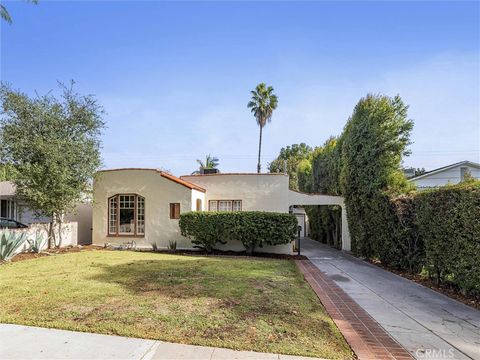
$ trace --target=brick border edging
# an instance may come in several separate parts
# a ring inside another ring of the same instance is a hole
[[[327,311],[354,352],[360,360],[387,359],[404,360],[413,358],[410,353],[395,340],[361,307],[331,279],[314,265],[310,260],[295,260],[295,262],[307,281],[313,289]]]

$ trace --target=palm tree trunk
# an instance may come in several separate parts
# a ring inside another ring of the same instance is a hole
[[[262,132],[263,128],[260,124],[260,131],[259,142],[258,159],[257,169],[257,173],[260,173],[261,171],[261,162],[260,164],[261,156],[261,152],[262,136]]]

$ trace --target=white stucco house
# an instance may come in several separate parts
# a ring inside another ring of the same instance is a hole
[[[422,190],[433,188],[450,184],[456,184],[464,180],[466,175],[469,174],[476,179],[480,179],[480,164],[469,161],[463,161],[435,169],[427,172],[421,175],[410,178],[409,181],[416,185],[417,189]]]
[[[109,244],[122,244],[134,241],[137,246],[150,246],[154,243],[160,248],[167,248],[170,242],[175,241],[178,248],[189,249],[193,247],[190,240],[181,236],[178,221],[180,213],[192,211],[263,211],[287,213],[293,212],[294,206],[311,205],[340,205],[342,209],[342,235],[343,249],[350,250],[350,240],[343,198],[338,196],[332,196],[320,194],[305,194],[290,190],[288,174],[224,173],[189,175],[178,177],[157,169],[131,168],[101,170],[94,181],[93,234],[93,244],[100,245]],[[259,251],[282,253],[292,253],[293,244],[264,247]],[[238,251],[243,249],[242,244],[230,242],[218,248]]]

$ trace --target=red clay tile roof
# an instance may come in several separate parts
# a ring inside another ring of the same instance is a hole
[[[178,183],[191,189],[194,189],[202,192],[206,192],[207,191],[203,188],[197,185],[182,179],[174,176],[168,173],[161,171],[159,171],[161,175],[161,176]]]
[[[189,177],[196,177],[213,176],[217,176],[232,175],[236,176],[241,175],[255,175],[259,176],[268,175],[282,175],[287,176],[286,174],[282,173],[213,173],[211,174],[198,174],[184,175],[180,176],[180,178]]]
[[[116,169],[112,169],[100,170],[99,172],[123,171],[133,170],[146,171],[154,171],[158,173],[163,177],[178,184],[182,185],[190,189],[195,190],[202,192],[206,192],[207,191],[203,188],[197,185],[187,181],[174,176],[164,171],[158,170],[160,169],[150,168],[118,168]]]

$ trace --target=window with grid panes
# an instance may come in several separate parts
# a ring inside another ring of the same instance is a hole
[[[209,203],[209,211],[241,211],[242,209],[242,200],[210,200]]]
[[[145,233],[145,198],[135,194],[118,194],[109,198],[108,203],[108,234],[115,236],[143,236]]]

